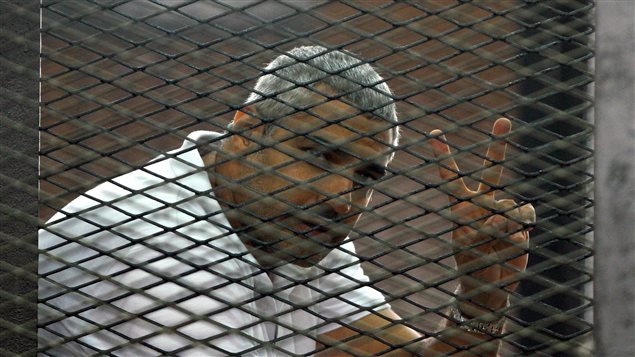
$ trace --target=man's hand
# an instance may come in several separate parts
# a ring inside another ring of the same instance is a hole
[[[505,138],[511,130],[510,120],[502,118],[496,121],[492,130],[493,141],[488,148],[478,191],[469,190],[465,184],[445,138],[438,129],[430,133],[436,137],[431,144],[440,163],[440,173],[447,185],[453,221],[459,226],[452,233],[457,265],[460,273],[460,310],[467,317],[488,320],[488,314],[498,311],[506,306],[509,293],[515,289],[518,279],[517,274],[525,270],[527,264],[528,230],[535,222],[535,212],[531,205],[518,206],[512,199],[496,200],[495,192],[500,180],[506,148]],[[328,332],[319,336],[321,356],[348,356],[347,351],[353,354],[383,355],[395,345],[402,345],[406,347],[393,350],[385,355],[403,356],[420,355],[430,356],[445,355],[496,356],[501,340],[491,340],[490,336],[479,333],[472,333],[459,328],[454,328],[449,320],[444,321],[444,332],[423,341],[421,335],[406,324],[399,323],[401,319],[393,310],[386,309],[366,316],[351,324],[352,328],[342,327]],[[323,346],[336,346],[322,350]]]
[[[461,274],[458,294],[467,301],[460,301],[460,309],[466,316],[487,318],[486,314],[499,310],[507,305],[509,293],[517,287],[517,274],[526,270],[528,256],[526,251],[529,241],[528,228],[535,223],[535,210],[530,204],[519,206],[511,199],[496,200],[495,194],[503,168],[501,164],[504,159],[507,145],[505,139],[511,129],[511,122],[505,118],[500,118],[494,124],[492,131],[493,142],[489,146],[484,162],[479,186],[477,191],[470,190],[465,184],[445,138],[440,130],[433,130],[430,135],[438,137],[430,141],[435,155],[439,161],[439,171],[443,180],[448,182],[446,187],[451,205],[452,220],[459,226],[452,232],[452,237],[457,267]]]

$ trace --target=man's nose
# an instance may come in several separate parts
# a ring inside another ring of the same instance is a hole
[[[344,216],[351,211],[351,205],[349,197],[345,197],[339,196],[341,197],[334,198],[326,202],[338,216]],[[345,194],[347,195],[342,196],[349,196],[349,194]]]
[[[322,188],[327,190],[324,193],[331,197],[326,203],[339,216],[343,216],[351,212],[351,190],[353,186],[352,180],[339,174],[333,174],[327,179],[329,183]]]

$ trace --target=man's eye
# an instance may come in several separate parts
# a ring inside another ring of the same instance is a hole
[[[372,184],[379,180],[386,175],[386,171],[383,169],[378,169],[376,170],[368,170],[358,171],[356,174],[359,179],[357,180],[361,182],[361,183],[368,184]]]
[[[382,175],[370,173],[371,172],[359,172],[355,175],[357,176],[357,181],[361,184],[369,185],[374,183],[381,178]]]
[[[315,158],[324,159],[325,157],[325,151],[321,149],[317,148],[306,148],[301,150],[310,158]]]
[[[353,184],[353,190],[357,190],[365,188],[369,188],[373,185],[375,180],[371,175],[364,173],[356,173],[355,178]]]
[[[373,181],[375,178],[369,173],[362,172],[358,172],[357,175],[358,177],[362,179],[362,181]]]

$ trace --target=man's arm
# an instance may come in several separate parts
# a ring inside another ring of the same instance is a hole
[[[491,135],[496,139],[490,144],[483,167],[478,191],[467,189],[445,139],[439,131],[433,131],[432,147],[439,162],[439,173],[446,183],[445,189],[450,192],[451,218],[457,226],[452,235],[454,256],[460,276],[457,300],[453,310],[461,316],[453,316],[459,325],[448,319],[444,320],[438,334],[424,340],[420,334],[406,325],[396,313],[389,309],[368,315],[346,327],[339,328],[319,336],[320,347],[329,346],[318,353],[326,356],[363,355],[409,356],[414,355],[433,356],[437,355],[496,356],[501,343],[497,336],[502,326],[502,313],[507,306],[509,295],[518,285],[518,273],[524,271],[527,265],[528,225],[535,223],[535,213],[531,205],[518,206],[513,200],[496,200],[494,187],[498,186],[502,170],[499,163],[504,160],[506,144],[503,138],[511,132],[511,122],[503,117],[494,124]]]
[[[351,324],[351,328],[342,327],[324,334],[320,336],[317,356],[362,356],[366,355],[399,356],[435,356],[439,355],[472,356],[495,356],[499,348],[499,341],[487,334],[468,332],[458,327],[448,320],[443,323],[442,328],[438,336],[424,339],[420,334],[411,328],[401,323],[401,318],[390,308],[367,316]],[[458,353],[465,348],[470,352]]]

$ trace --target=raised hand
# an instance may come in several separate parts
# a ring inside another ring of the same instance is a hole
[[[511,130],[511,122],[505,118],[500,118],[493,124],[492,135],[494,139],[488,148],[478,189],[474,192],[466,186],[445,138],[440,130],[434,130],[430,134],[435,137],[430,143],[439,162],[439,172],[446,185],[451,205],[452,220],[458,225],[452,234],[456,263],[460,274],[460,295],[467,300],[460,303],[461,311],[471,317],[482,316],[505,307],[508,301],[508,294],[517,287],[518,273],[526,269],[528,257],[527,251],[529,240],[528,232],[535,221],[535,211],[531,204],[520,206],[511,199],[496,200],[496,188],[499,184],[503,168],[501,164],[504,159],[507,145],[505,138]]]

